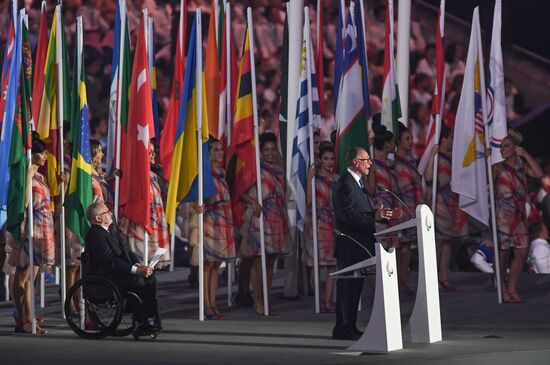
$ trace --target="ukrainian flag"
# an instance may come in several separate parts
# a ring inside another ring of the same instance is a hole
[[[177,207],[181,201],[188,202],[198,200],[198,168],[197,114],[196,105],[197,101],[196,88],[196,22],[193,22],[187,56],[181,102],[176,133],[168,193],[166,212],[167,220],[172,231],[174,226]],[[215,195],[215,190],[211,170],[208,147],[208,136],[209,138],[204,86],[204,78],[198,81],[203,83],[202,101],[202,133],[201,137],[203,153],[203,196],[206,197]]]
[[[77,114],[73,116],[71,132],[71,139],[74,144],[72,154],[72,162],[68,193],[65,202],[65,206],[67,210],[67,226],[79,237],[82,244],[90,224],[86,216],[86,210],[92,202],[92,175],[89,126],[83,55],[82,51],[75,56],[75,71],[80,73],[77,77],[73,86],[73,102],[80,107]],[[77,43],[76,50],[83,49]]]

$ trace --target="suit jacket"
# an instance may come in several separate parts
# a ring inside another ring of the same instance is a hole
[[[366,190],[361,189],[354,177],[346,170],[342,176],[335,185],[332,197],[335,217],[334,224],[336,229],[352,237],[359,242],[374,255],[375,229],[375,210],[371,203]],[[370,257],[366,251],[348,238],[343,236],[336,236],[335,243],[335,257],[339,260],[349,265],[361,261]]]
[[[127,249],[120,238],[117,232],[111,232],[98,225],[92,225],[86,236],[85,251],[89,254],[90,258],[89,269],[91,274],[106,276],[111,276],[130,275],[132,266],[139,262],[135,254]]]
[[[543,214],[543,220],[549,231],[550,229],[550,193],[548,193],[544,198],[541,205],[541,209]]]

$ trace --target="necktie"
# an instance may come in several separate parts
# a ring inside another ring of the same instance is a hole
[[[362,190],[363,190],[365,186],[363,181],[361,178],[359,181],[359,185]]]

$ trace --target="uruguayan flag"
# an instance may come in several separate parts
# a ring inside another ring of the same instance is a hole
[[[308,21],[304,24],[304,34],[300,67],[300,88],[299,97],[297,103],[296,120],[296,124],[294,132],[291,167],[291,182],[293,186],[297,207],[297,220],[296,224],[299,229],[303,231],[307,208],[306,196],[307,188],[307,177],[308,169],[313,161],[311,154],[310,138],[312,138],[313,130],[321,127],[321,121],[319,99],[317,84],[317,79],[312,54],[312,46]]]

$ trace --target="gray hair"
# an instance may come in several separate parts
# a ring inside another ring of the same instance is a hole
[[[86,216],[91,223],[93,224],[95,221],[95,217],[100,214],[101,206],[106,205],[102,202],[95,202],[91,204],[87,208],[86,212]]]
[[[353,147],[349,149],[346,155],[346,166],[350,167],[353,163],[353,162],[357,157],[359,153],[359,152],[363,151],[367,152],[366,151],[364,148],[360,147]]]

